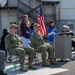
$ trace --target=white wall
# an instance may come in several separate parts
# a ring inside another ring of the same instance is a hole
[[[72,20],[73,19],[74,21],[75,17],[75,0],[60,0],[60,11],[61,19],[64,20]],[[56,9],[59,10],[59,7]]]
[[[43,13],[46,15],[52,15],[52,7],[48,5],[44,5],[43,8]]]
[[[9,19],[8,21],[8,14],[7,10],[2,10],[4,11],[1,11],[2,23],[2,31],[3,29],[3,28],[7,28],[9,24],[8,23]]]
[[[11,6],[17,6],[18,2],[18,0],[8,0],[8,5]]]
[[[61,19],[67,20],[65,19],[69,20],[73,20],[72,19],[74,20],[75,18],[75,9],[70,9],[66,8],[68,9],[61,9],[61,13],[60,11],[61,15]]]
[[[75,8],[75,0],[60,0],[61,9],[62,8]]]
[[[11,22],[17,22],[17,15],[16,10],[3,10],[1,11],[2,23],[2,31],[3,29],[8,27],[9,28]]]

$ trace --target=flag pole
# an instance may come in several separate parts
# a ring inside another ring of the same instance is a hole
[[[43,9],[42,0],[41,1],[41,3],[40,4]]]
[[[41,1],[41,7],[42,5],[42,0]]]

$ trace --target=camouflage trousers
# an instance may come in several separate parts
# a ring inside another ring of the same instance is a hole
[[[28,60],[30,64],[31,62],[32,64],[34,56],[35,52],[35,50],[31,47],[27,48],[23,48],[25,49],[25,54],[29,55],[29,56]]]
[[[46,61],[47,54],[45,53],[48,52],[48,59],[52,60],[53,58],[54,60],[54,55],[52,46],[50,45],[40,45],[36,47],[35,46],[35,51],[38,52],[40,52],[42,57],[42,60],[45,61]]]
[[[20,63],[24,63],[25,58],[25,54],[28,55],[29,55],[28,61],[30,62],[28,63],[32,63],[33,61],[34,53],[35,53],[34,49],[30,47],[28,48],[20,48],[16,47],[18,48],[13,48],[12,52],[11,53],[11,54],[16,55],[19,57],[19,61]]]

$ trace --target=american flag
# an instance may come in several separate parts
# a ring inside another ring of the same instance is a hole
[[[38,23],[40,26],[40,32],[42,35],[43,37],[46,33],[46,29],[44,21],[44,16],[42,10],[42,6],[41,4],[40,9],[38,16]]]

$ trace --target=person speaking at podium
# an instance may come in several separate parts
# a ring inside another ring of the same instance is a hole
[[[75,50],[75,41],[73,39],[75,39],[75,37],[73,37],[74,35],[75,34],[71,31],[69,26],[65,25],[63,25],[63,32],[62,30],[63,34],[71,35],[72,36],[72,47],[73,49],[71,50]]]
[[[73,36],[74,35],[72,31],[71,31],[69,26],[67,25],[63,25],[63,31],[62,29],[63,34],[72,35]]]

